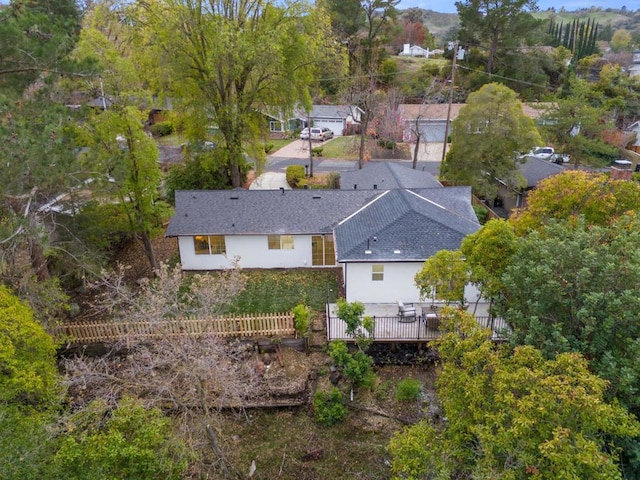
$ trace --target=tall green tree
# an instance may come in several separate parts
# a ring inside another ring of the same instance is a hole
[[[579,352],[589,359],[590,369],[609,382],[607,393],[610,398],[615,396],[628,407],[637,409],[640,405],[637,394],[640,388],[640,325],[637,320],[640,315],[640,299],[637,293],[640,288],[640,222],[637,215],[621,217],[610,226],[603,227],[586,224],[583,219],[574,224],[567,221],[555,222],[521,239],[519,248],[503,275],[504,295],[497,309],[512,329],[513,343],[531,345],[541,350],[548,359],[561,352]]]
[[[515,92],[506,87],[496,83],[492,83],[469,95],[466,106],[461,109],[459,114],[452,124],[451,139],[452,145],[440,170],[441,175],[447,180],[457,185],[469,185],[477,195],[492,199],[497,194],[498,180],[513,188],[521,182],[517,172],[516,152],[525,151],[541,143],[541,139],[532,119],[525,114]]]
[[[94,115],[84,126],[82,135],[89,149],[82,155],[87,169],[93,166],[95,171],[96,192],[101,192],[115,199],[119,207],[127,217],[130,233],[141,241],[146,255],[153,270],[158,268],[152,241],[154,234],[163,223],[163,204],[157,201],[159,194],[159,188],[162,175],[158,163],[158,149],[156,144],[143,130],[144,115],[135,107],[126,107],[116,106],[111,109]]]
[[[75,2],[68,0],[55,0],[51,2],[31,1],[14,1],[0,10],[0,155],[2,159],[2,180],[0,188],[0,279],[3,283],[13,285],[21,298],[28,298],[40,319],[48,317],[49,312],[56,310],[64,300],[58,287],[52,279],[48,264],[53,244],[50,211],[47,204],[80,183],[72,174],[78,170],[73,157],[74,144],[69,128],[74,116],[50,87],[62,74],[76,71],[65,59],[75,43],[79,29],[79,12]]]
[[[392,470],[396,479],[451,478],[559,478],[622,479],[617,452],[608,448],[608,438],[630,438],[640,434],[640,424],[617,403],[605,401],[606,381],[590,372],[585,358],[576,353],[565,353],[546,360],[541,352],[532,347],[497,347],[490,341],[490,332],[479,328],[464,312],[457,312],[457,333],[448,333],[437,345],[442,361],[442,371],[437,381],[438,395],[446,421],[441,424],[431,424],[425,421],[396,433],[388,446],[392,456]]]
[[[606,144],[601,137],[602,132],[613,127],[612,119],[605,107],[598,101],[594,101],[590,94],[591,88],[586,80],[570,77],[560,93],[560,97],[555,105],[542,115],[547,121],[541,129],[544,136],[553,145],[564,153],[570,154],[572,163],[576,165],[583,164],[594,166],[604,166],[617,158],[619,148]]]
[[[140,66],[135,54],[135,35],[130,25],[121,25],[117,11],[112,11],[102,4],[97,4],[86,17],[83,31],[74,54],[78,58],[92,61],[101,74],[92,83],[84,82],[90,93],[98,87],[103,101],[103,108],[89,113],[86,120],[78,130],[78,137],[86,148],[81,156],[86,174],[97,194],[111,197],[128,220],[128,234],[140,240],[153,271],[158,268],[151,239],[161,225],[163,204],[158,201],[160,181],[162,176],[158,162],[158,149],[156,143],[144,131],[144,123],[147,119],[147,113],[143,108],[149,104],[149,95],[146,83],[140,74]]]
[[[310,107],[309,86],[313,79],[315,62],[324,52],[333,49],[323,29],[329,24],[320,10],[310,9],[306,3],[295,1],[282,4],[269,0],[261,0],[254,2],[212,0],[208,2],[184,2],[177,0],[162,0],[146,4],[136,11],[146,43],[142,46],[155,61],[156,77],[164,79],[157,82],[158,86],[169,90],[188,118],[192,134],[204,139],[207,127],[213,126],[219,130],[218,144],[226,154],[226,164],[230,172],[232,186],[239,187],[249,166],[244,155],[247,151],[259,160],[264,156],[264,150],[260,151],[257,139],[265,124],[261,109],[275,105],[287,113],[298,103]]]
[[[474,45],[483,45],[488,49],[486,71],[492,73],[495,67],[502,48],[520,46],[528,33],[539,26],[539,22],[535,20],[531,13],[537,10],[536,0],[465,0],[455,2],[460,20],[460,29],[458,33],[460,41]]]
[[[414,280],[422,299],[443,300],[448,304],[455,301],[461,305],[465,303],[464,293],[465,287],[469,280],[469,275],[468,268],[460,251],[440,250],[434,255],[426,260],[421,269],[415,276]]]
[[[50,72],[65,72],[69,66],[66,62],[66,56],[73,47],[80,28],[80,13],[75,2],[71,0],[37,1],[13,0],[4,8],[0,9],[0,94],[12,93],[18,95],[38,78],[43,80],[50,76]]]
[[[476,232],[465,237],[461,244],[460,250],[470,271],[470,281],[480,287],[480,296],[493,302],[501,293],[503,288],[502,277],[505,269],[510,264],[511,258],[517,251],[518,247],[517,240],[513,227],[503,220],[493,219],[486,223]]]

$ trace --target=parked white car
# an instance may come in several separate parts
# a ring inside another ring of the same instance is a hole
[[[308,140],[311,134],[311,140],[324,141],[333,138],[334,135],[332,130],[328,128],[311,127],[311,129],[305,128],[301,131],[300,135],[300,139],[304,140]]]
[[[551,158],[554,154],[555,153],[553,148],[551,147],[540,147],[531,151],[528,155],[529,156],[540,159],[547,160],[551,159]]]

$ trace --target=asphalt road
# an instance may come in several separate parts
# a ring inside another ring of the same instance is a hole
[[[296,140],[269,156],[264,169],[272,172],[285,171],[288,166],[295,165],[309,166],[308,141]],[[427,171],[436,177],[439,172],[443,143],[431,143],[426,145],[421,145],[417,167],[418,170]],[[358,168],[357,161],[350,160],[326,159],[315,157],[313,160],[313,166],[314,172],[323,173],[335,171],[343,171],[354,170]],[[404,164],[411,168],[412,162],[409,160],[381,159],[371,160],[374,161],[386,161]]]

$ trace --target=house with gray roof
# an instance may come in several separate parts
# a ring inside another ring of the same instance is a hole
[[[428,172],[420,170],[415,170],[398,163],[380,161],[382,162],[369,162],[365,163],[362,169],[341,172],[340,177],[340,187],[343,189],[375,189],[385,190],[401,188],[437,188],[443,186],[433,175]]]
[[[235,258],[242,268],[342,268],[347,300],[368,303],[416,302],[420,298],[413,279],[425,260],[441,249],[457,249],[464,237],[480,227],[471,205],[471,191],[469,187],[453,187],[432,186],[425,188],[314,190],[237,190],[215,191],[176,191],[176,211],[166,231],[168,237],[177,237],[183,270],[215,270],[231,267]]]
[[[498,196],[503,208],[507,214],[514,208],[525,208],[527,197],[529,192],[536,188],[540,181],[563,172],[564,168],[562,166],[550,161],[530,156],[526,156],[523,163],[517,162],[518,173],[524,181],[518,188],[512,189],[507,188],[503,182],[500,182]]]
[[[339,136],[357,133],[363,112],[360,107],[353,105],[313,105],[311,111],[307,112],[303,109],[299,108],[295,109],[292,116],[287,118],[287,115],[274,109],[269,109],[265,115],[267,120],[270,132],[284,132],[298,130],[308,126],[309,121],[313,127],[323,128],[326,127],[333,131],[334,136]]]

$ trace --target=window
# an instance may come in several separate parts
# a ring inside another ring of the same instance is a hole
[[[269,124],[271,133],[272,132],[280,132],[284,131],[282,123],[279,121],[270,121]]]
[[[226,254],[226,245],[224,236],[209,236],[210,250],[212,254]]]
[[[292,235],[268,235],[268,247],[270,250],[275,249],[294,249],[294,241]]]
[[[217,236],[212,235],[210,236],[194,236],[194,248],[196,255],[201,255],[226,254],[226,245],[224,236],[216,235]]]
[[[372,265],[372,281],[383,281],[384,279],[384,265]]]
[[[312,265],[314,266],[335,265],[335,255],[334,244],[332,235],[322,236],[318,235],[316,236],[312,236]]]

